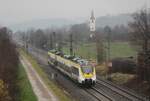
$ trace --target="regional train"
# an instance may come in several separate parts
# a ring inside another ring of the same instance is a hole
[[[96,82],[96,73],[95,66],[94,66],[87,61],[87,60],[79,58],[80,57],[69,56],[71,55],[65,55],[60,52],[59,52],[55,50],[52,50],[48,51],[48,63],[55,66],[53,67],[56,68],[64,74],[71,78],[71,79],[75,81],[79,84],[83,86],[84,85],[90,86],[94,86]]]

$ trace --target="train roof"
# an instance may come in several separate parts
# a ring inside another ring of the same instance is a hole
[[[89,63],[86,59],[82,59],[82,58],[69,55],[65,55],[62,53],[64,55],[56,54],[59,52],[55,50],[51,50],[48,52],[49,56],[51,52],[52,53],[58,56],[60,57],[58,58],[62,57],[61,58],[66,59],[64,61],[68,63],[69,62],[65,61],[66,60],[70,61],[71,63],[75,65],[76,64],[77,65],[78,63],[79,66],[84,65],[84,66],[89,64]],[[63,59],[59,59],[61,60]]]

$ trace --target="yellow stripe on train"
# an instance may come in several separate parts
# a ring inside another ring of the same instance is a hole
[[[91,73],[89,74],[85,73],[83,74],[84,78],[92,78],[93,76],[93,74]]]

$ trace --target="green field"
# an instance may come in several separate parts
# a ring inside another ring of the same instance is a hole
[[[132,48],[128,42],[113,42],[112,44],[111,42],[110,53],[110,57],[111,59],[119,57],[125,57],[134,56],[136,55],[136,51]],[[89,44],[84,44],[76,45],[74,49],[75,54],[78,56],[80,56],[87,59],[96,59],[96,47],[95,43],[87,43]],[[67,54],[69,53],[69,48],[70,47],[66,46],[64,47],[63,48],[63,52]],[[106,49],[105,50],[106,52]]]
[[[22,65],[20,63],[19,66],[19,70],[18,74],[19,72],[17,80],[18,83],[17,84],[19,88],[18,99],[18,101],[37,101],[37,99],[33,91],[30,83],[27,76],[25,71]]]

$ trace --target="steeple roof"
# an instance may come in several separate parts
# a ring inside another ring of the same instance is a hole
[[[93,20],[95,19],[94,15],[94,11],[92,10],[90,19]]]

